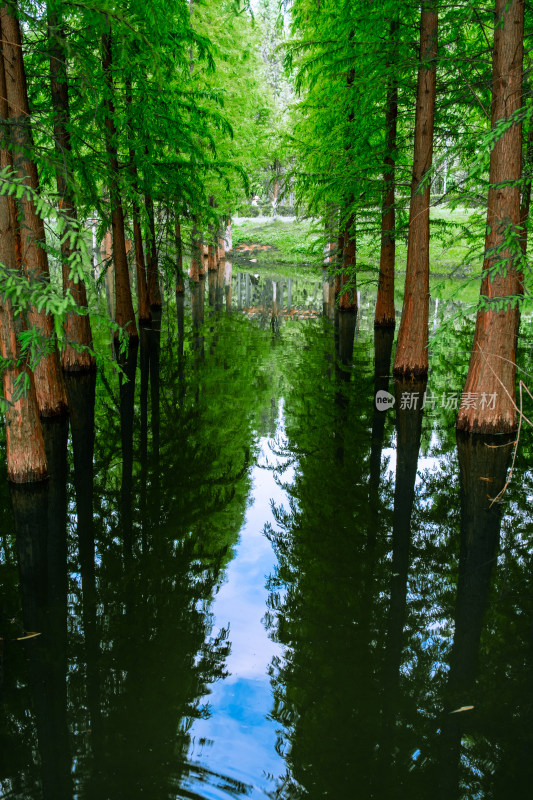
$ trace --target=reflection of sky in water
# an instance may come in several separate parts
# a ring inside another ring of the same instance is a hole
[[[275,557],[269,541],[262,533],[266,521],[275,525],[271,510],[271,499],[278,505],[287,498],[276,482],[272,471],[257,466],[252,469],[251,504],[247,509],[235,556],[227,570],[227,579],[217,595],[213,608],[215,633],[229,622],[231,651],[226,661],[229,677],[214,684],[208,699],[211,715],[209,720],[196,720],[191,731],[192,744],[188,759],[207,765],[209,769],[250,784],[255,783],[260,775],[276,777],[284,772],[284,762],[276,752],[276,723],[268,718],[272,707],[271,687],[267,671],[273,656],[280,654],[281,648],[269,638],[262,621],[265,614],[268,594],[265,583],[275,564]],[[277,463],[269,446],[270,439],[260,439],[261,462]],[[266,777],[261,788],[270,791],[275,787]],[[289,479],[288,471],[284,476],[284,482]]]

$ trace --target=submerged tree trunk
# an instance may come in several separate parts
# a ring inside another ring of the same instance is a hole
[[[0,13],[3,48],[3,67],[5,71],[3,78],[5,89],[0,99],[3,109],[1,115],[10,119],[13,164],[18,176],[35,193],[40,192],[36,165],[30,157],[33,147],[26,79],[22,55],[22,47],[18,20],[9,13],[8,7],[3,5]],[[41,416],[59,416],[67,412],[67,401],[58,352],[54,344],[55,336],[52,316],[31,306],[28,310],[28,324],[35,328],[43,338],[51,351],[42,356],[35,370],[35,385],[39,410]],[[18,203],[19,219],[17,227],[17,247],[23,268],[31,279],[39,277],[49,280],[48,260],[45,247],[45,233],[43,220],[37,215],[33,199],[24,196]]]
[[[516,340],[519,318],[519,306],[512,300],[519,294],[519,279],[517,267],[521,254],[519,236],[515,236],[520,220],[521,124],[513,123],[497,140],[490,155],[487,225],[481,294],[484,306],[478,311],[473,346],[463,395],[473,402],[464,403],[459,410],[457,427],[465,431],[484,433],[506,433],[516,430],[517,420],[515,399],[516,355]],[[491,124],[493,132],[502,120],[507,120],[521,108],[524,16],[524,0],[496,0]]]
[[[49,0],[48,9],[48,32],[50,55],[51,96],[54,115],[54,132],[55,146],[58,163],[56,174],[56,182],[59,199],[59,208],[71,219],[77,220],[77,211],[72,190],[69,162],[72,148],[69,129],[70,117],[69,96],[66,63],[65,33],[60,20],[55,0]],[[93,371],[96,367],[95,357],[90,351],[92,347],[92,333],[88,314],[85,284],[80,280],[76,282],[70,278],[69,256],[73,253],[68,237],[61,245],[63,290],[65,294],[70,293],[77,306],[86,313],[69,313],[66,318],[65,329],[67,344],[62,354],[62,365],[64,370],[70,372]]]
[[[115,320],[121,328],[125,329],[130,338],[136,338],[138,334],[134,316],[126,250],[124,227],[124,216],[120,194],[119,179],[119,167],[116,140],[116,129],[114,119],[114,92],[112,70],[112,48],[111,33],[108,31],[102,35],[102,62],[106,87],[105,116],[106,149],[109,161],[109,184],[112,224],[113,246],[113,257],[115,273]]]
[[[386,153],[384,161],[384,191],[382,211],[382,225],[380,267],[374,325],[378,327],[395,327],[394,286],[395,254],[395,169],[398,105],[398,89],[396,81],[392,78],[387,93],[385,117],[386,131]],[[390,38],[393,47],[398,28],[398,24],[396,20],[391,23]]]
[[[436,67],[438,20],[434,0],[423,0],[422,4],[420,28],[420,63],[418,75],[414,151],[409,222],[409,232],[404,299],[394,367],[394,375],[408,377],[423,377],[427,375],[428,364],[429,270],[429,227],[430,183],[426,178],[432,164],[434,117],[436,93]]]

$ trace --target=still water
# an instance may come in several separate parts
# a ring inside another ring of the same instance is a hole
[[[362,293],[360,316],[334,314],[327,282],[270,278],[227,270],[169,306],[117,368],[110,357],[96,377],[69,379],[71,422],[47,425],[45,435],[51,475],[47,485],[17,490],[0,479],[0,703],[0,797],[21,800],[86,800],[278,798],[502,798],[527,796],[533,777],[533,603],[531,434],[523,430],[510,482],[506,485],[515,445],[505,439],[456,438],[454,423],[466,369],[471,330],[458,320],[432,341],[429,383],[399,385],[391,381],[392,335],[372,329],[372,297]],[[531,340],[520,342],[520,365],[531,374]],[[454,309],[431,303],[435,331]],[[379,410],[373,400],[378,392],[392,395]]]

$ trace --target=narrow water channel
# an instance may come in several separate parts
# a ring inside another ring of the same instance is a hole
[[[95,800],[258,797],[280,798],[508,798],[508,786],[524,797],[532,780],[533,619],[531,434],[522,432],[511,481],[505,485],[515,446],[508,439],[455,438],[455,420],[466,364],[463,352],[449,348],[445,337],[433,340],[429,384],[396,384],[391,380],[392,334],[373,331],[370,299],[362,291],[359,316],[334,314],[326,281],[270,278],[241,271],[201,285],[163,310],[162,322],[143,332],[139,347],[117,366],[110,358],[95,378],[69,381],[71,422],[44,428],[51,473],[47,486],[21,491],[0,480],[0,602],[1,638],[0,797],[12,800]],[[523,339],[518,352],[522,368],[531,371],[531,341]],[[467,352],[469,331],[453,331]],[[443,303],[431,309],[436,319],[447,313]]]

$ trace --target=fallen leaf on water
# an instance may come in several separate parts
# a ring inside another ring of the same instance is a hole
[[[463,706],[449,713],[453,714],[471,710],[475,708],[472,704],[467,706]]]

